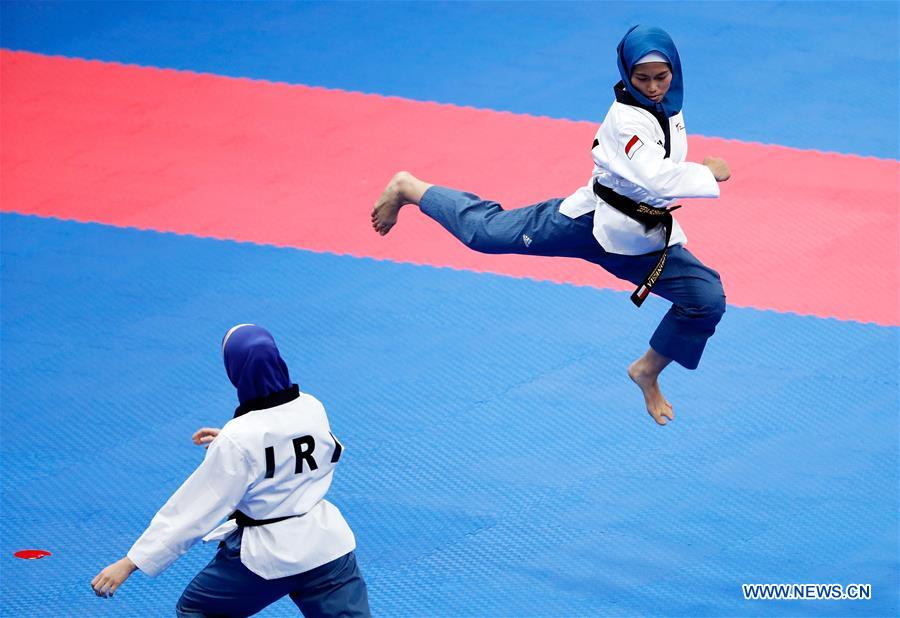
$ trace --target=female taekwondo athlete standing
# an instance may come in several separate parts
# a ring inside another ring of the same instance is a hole
[[[333,616],[370,617],[366,586],[355,563],[355,537],[338,509],[324,499],[343,448],[331,432],[323,404],[291,383],[288,370],[269,332],[259,326],[244,324],[230,328],[221,345],[228,377],[237,389],[240,404],[233,418],[221,429],[204,428],[193,434],[194,443],[209,445],[204,461],[156,514],[150,525],[122,559],[106,567],[91,582],[97,596],[111,596],[136,568],[152,576],[159,574],[201,538],[221,541],[215,558],[190,582],[176,605],[177,616],[249,616],[288,594],[306,618]],[[225,524],[215,526],[231,513]]]
[[[691,370],[697,367],[706,343],[725,311],[725,297],[719,275],[685,249],[686,236],[668,210],[678,197],[719,197],[718,184],[731,176],[724,160],[710,157],[701,164],[686,162],[687,142],[682,109],[683,81],[679,55],[671,38],[663,29],[636,25],[625,34],[617,49],[621,81],[614,86],[615,99],[595,137],[591,150],[594,168],[589,182],[565,199],[558,198],[506,212],[499,204],[465,193],[427,183],[404,171],[396,174],[376,203],[371,216],[373,228],[383,236],[394,227],[402,205],[415,204],[470,248],[485,253],[504,253],[581,258],[597,264],[616,276],[638,286],[631,300],[639,306],[651,291],[673,303],[650,340],[650,348],[628,367],[628,375],[641,388],[649,414],[662,426],[674,418],[673,408],[660,391],[658,376],[672,360]]]

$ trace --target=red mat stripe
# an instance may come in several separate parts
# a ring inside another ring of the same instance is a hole
[[[628,289],[595,266],[572,260],[482,255],[466,250],[433,223],[411,209],[402,213],[399,227],[384,239],[370,230],[368,211],[392,172],[406,168],[432,182],[467,189],[515,207],[569,192],[586,181],[591,169],[589,147],[596,125],[325,89],[4,51],[0,55],[2,94],[0,157],[0,203],[5,211],[231,239],[587,285]],[[677,215],[690,236],[690,248],[723,275],[730,304],[893,325],[898,325],[898,162],[695,136],[691,138],[691,160],[712,154],[726,157],[735,173],[719,200],[691,200]],[[608,105],[604,95],[598,103],[598,118]]]

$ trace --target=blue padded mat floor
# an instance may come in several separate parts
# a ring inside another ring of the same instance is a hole
[[[655,300],[637,312],[624,293],[270,247],[4,214],[2,218],[2,615],[170,616],[179,592],[214,550],[198,545],[155,581],[136,573],[113,600],[99,600],[88,589],[93,574],[125,552],[155,512],[204,455],[188,438],[197,427],[227,422],[236,401],[219,359],[219,340],[229,325],[251,320],[273,331],[297,383],[326,403],[334,430],[348,449],[330,494],[357,533],[360,562],[377,616],[786,615],[898,615],[898,329],[731,307],[698,372],[668,370],[664,385],[678,417],[665,429],[654,426],[623,369],[641,351],[667,303]],[[742,598],[741,583],[870,583],[870,601],[749,602]],[[11,551],[27,547],[47,548],[54,556],[38,561],[15,560]],[[297,615],[285,599],[260,615]]]
[[[614,47],[626,30],[636,23],[664,25],[678,43],[685,71],[687,115],[692,133],[889,158],[898,157],[898,67],[897,40],[900,6],[896,1],[804,2],[609,2],[207,2],[70,2],[1,2],[0,43],[4,48],[328,87],[572,119],[599,121],[606,113],[612,86],[617,80]]]

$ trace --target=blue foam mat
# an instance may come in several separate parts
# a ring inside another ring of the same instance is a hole
[[[300,387],[321,398],[347,451],[330,495],[354,527],[374,612],[379,616],[786,615],[896,615],[898,610],[898,329],[730,307],[699,371],[667,370],[664,385],[678,418],[665,429],[654,426],[623,369],[642,350],[666,303],[654,299],[638,312],[623,293],[293,250],[2,214],[2,514],[0,521],[2,615],[169,616],[181,589],[212,554],[212,547],[196,547],[155,581],[136,573],[112,601],[94,598],[88,583],[100,568],[124,553],[158,508],[203,457],[188,438],[197,427],[227,422],[235,402],[219,357],[219,339],[231,324],[251,320],[272,329]],[[747,602],[741,597],[741,583],[870,583],[871,601]],[[51,550],[54,556],[37,561],[16,560],[11,552],[28,547]],[[260,615],[297,615],[292,603],[283,600]]]
[[[626,30],[636,23],[655,23],[669,30],[678,44],[685,69],[685,107],[690,130],[698,134],[890,158],[900,157],[900,110],[900,56],[897,52],[900,5],[895,1],[842,2],[157,2],[0,2],[0,44],[6,48],[315,85],[573,119],[600,121],[612,100],[612,86],[617,80],[615,47]]]

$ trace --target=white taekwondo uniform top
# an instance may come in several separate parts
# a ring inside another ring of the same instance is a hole
[[[336,559],[355,549],[354,535],[338,509],[323,498],[328,490],[342,446],[331,433],[324,406],[313,396],[300,392],[298,398],[272,408],[249,411],[229,421],[210,445],[203,462],[163,506],[127,554],[137,567],[151,576],[156,576],[190,548],[201,536],[206,541],[223,539],[238,526],[233,519],[216,526],[236,509],[254,519],[269,519],[291,515],[303,515],[270,524],[243,528],[240,559],[248,569],[268,580],[301,573]],[[274,466],[271,478],[267,478],[267,458]]]
[[[668,119],[670,131],[670,157],[665,159],[664,132],[653,114],[642,108],[615,101],[596,134],[597,145],[592,149],[594,168],[590,181],[563,201],[560,206],[561,213],[573,219],[594,210],[594,236],[606,252],[627,255],[637,255],[663,250],[665,232],[661,225],[648,232],[641,223],[620,212],[596,196],[592,188],[595,179],[619,194],[654,207],[665,207],[673,204],[676,199],[691,197],[719,197],[719,189],[713,173],[704,165],[685,161],[687,154],[687,141],[684,121],[681,112]],[[680,243],[687,243],[687,239],[678,222],[674,221],[669,246]]]

